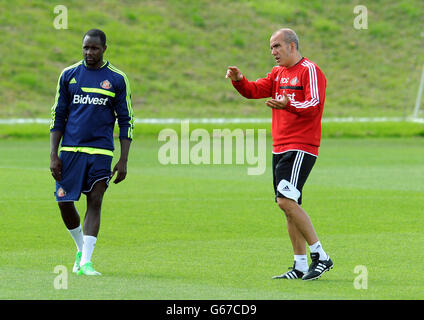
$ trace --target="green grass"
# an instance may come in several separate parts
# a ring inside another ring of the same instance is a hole
[[[0,254],[0,299],[355,299],[422,299],[421,249],[424,245],[422,230],[422,204],[424,188],[422,137],[375,139],[324,139],[317,163],[304,189],[304,207],[311,217],[325,249],[335,261],[335,268],[317,281],[272,281],[271,276],[286,271],[292,262],[292,254],[283,217],[273,201],[270,167],[262,176],[248,176],[246,166],[238,165],[159,165],[157,158],[159,143],[154,135],[139,135],[132,145],[127,179],[119,185],[111,185],[105,196],[101,228],[93,259],[96,267],[103,275],[97,278],[79,277],[69,273],[68,290],[54,290],[55,266],[64,265],[71,271],[75,250],[75,246],[60,217],[53,195],[54,184],[48,169],[49,137],[31,139],[0,139],[0,214],[3,226],[0,230],[2,242]],[[356,265],[366,265],[369,274],[367,290],[356,290],[353,285]],[[85,208],[84,198],[76,205],[83,216]],[[271,164],[269,144],[266,163]]]
[[[424,3],[419,0],[361,1],[368,9],[368,30],[357,30],[353,28],[355,2],[331,0],[324,3],[320,0],[282,1],[191,0],[179,1],[162,0],[124,1],[104,0],[99,10],[98,4],[80,0],[67,1],[68,29],[59,31],[53,28],[55,1],[16,1],[0,3],[0,28],[3,44],[0,48],[0,117],[49,117],[55,94],[57,79],[62,69],[81,59],[81,37],[89,28],[96,27],[103,29],[109,38],[106,58],[128,74],[132,86],[135,115],[141,117],[267,117],[270,113],[261,101],[249,101],[239,96],[224,75],[227,65],[237,65],[251,81],[266,76],[274,64],[269,48],[269,38],[272,32],[284,26],[293,28],[299,34],[301,54],[318,63],[328,79],[324,117],[339,116],[404,116],[412,114],[423,61],[420,15],[424,10]]]
[[[322,138],[378,138],[419,137],[424,137],[424,124],[404,121],[401,122],[377,122],[373,123],[365,122],[340,123],[334,122],[326,122],[322,123]],[[0,125],[0,138],[7,139],[15,138],[22,139],[28,139],[41,138],[48,139],[49,135],[48,124],[37,124],[31,124],[8,125]],[[271,123],[254,123],[256,124],[240,123],[212,124],[200,123],[189,123],[189,127],[190,131],[199,128],[205,129],[212,134],[213,129],[223,129],[227,128],[231,130],[238,128],[247,129],[251,128],[267,130],[269,137],[271,133]],[[179,132],[181,131],[181,124],[135,124],[134,137],[157,136],[162,129],[169,128]],[[118,133],[118,125],[115,129],[116,136]]]

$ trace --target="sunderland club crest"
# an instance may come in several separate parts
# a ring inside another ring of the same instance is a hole
[[[101,88],[106,89],[110,89],[112,86],[112,84],[107,80],[105,80],[100,83]]]
[[[298,78],[296,77],[294,78],[290,81],[291,86],[292,85],[297,85],[299,82]]]

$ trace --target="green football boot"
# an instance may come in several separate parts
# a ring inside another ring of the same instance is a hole
[[[77,273],[78,275],[82,275],[95,276],[101,275],[101,273],[97,272],[93,267],[92,263],[90,262],[88,262],[83,265],[82,265]]]

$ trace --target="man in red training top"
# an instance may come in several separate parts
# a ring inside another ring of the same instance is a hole
[[[270,50],[278,65],[273,68],[266,78],[262,78],[255,81],[248,81],[236,66],[229,66],[225,77],[232,80],[232,84],[240,94],[249,99],[272,98],[266,101],[266,105],[272,109],[273,167],[273,179],[276,201],[285,214],[287,222],[287,227],[294,253],[294,263],[290,271],[272,278],[276,279],[296,279],[311,280],[319,278],[322,274],[333,267],[333,263],[329,256],[323,249],[308,215],[301,207],[302,193],[303,186],[317,158],[321,135],[321,121],[325,100],[326,78],[317,65],[301,55],[298,50],[298,37],[292,29],[280,29],[273,34],[270,39]],[[309,246],[312,261],[308,268],[306,252],[306,242]]]

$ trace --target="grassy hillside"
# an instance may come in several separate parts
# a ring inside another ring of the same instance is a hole
[[[57,78],[63,68],[81,59],[81,38],[85,31],[94,27],[102,28],[108,36],[108,49],[105,57],[128,75],[132,84],[134,109],[137,117],[224,117],[228,116],[247,117],[268,117],[270,112],[262,101],[248,101],[238,95],[224,76],[227,65],[237,65],[251,81],[266,75],[274,63],[269,51],[269,36],[275,30],[284,26],[294,28],[300,37],[300,48],[303,55],[318,63],[327,76],[328,84],[325,116],[400,116],[412,113],[423,61],[423,39],[420,35],[423,21],[424,4],[421,0],[327,1],[300,0],[296,1],[199,0],[171,1],[101,1],[94,4],[82,0],[62,1],[68,10],[68,30],[56,30],[53,26],[55,1],[6,1],[0,0],[0,29],[1,33],[0,56],[0,117],[48,117],[54,98]],[[359,3],[368,7],[368,30],[353,29],[353,7]]]

